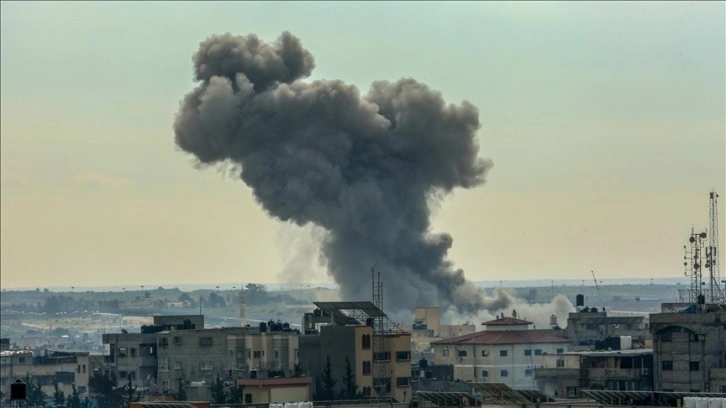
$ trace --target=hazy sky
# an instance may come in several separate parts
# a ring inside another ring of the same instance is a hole
[[[473,280],[590,279],[593,269],[599,278],[683,276],[682,249],[692,227],[706,228],[709,190],[721,192],[721,243],[726,242],[723,226],[725,195],[725,6],[723,2],[456,3],[270,2],[47,3],[1,2],[1,287],[141,285],[229,282],[326,281],[325,271],[318,265],[315,240],[322,232],[289,226],[267,217],[244,184],[213,169],[195,170],[191,157],[175,147],[172,125],[181,98],[194,87],[191,56],[209,34],[256,34],[270,42],[289,29],[317,59],[311,79],[341,79],[366,91],[373,80],[412,77],[440,91],[448,102],[470,101],[479,108],[481,155],[495,162],[486,184],[473,190],[459,190],[436,205],[434,231],[451,233],[455,241],[449,257]]]

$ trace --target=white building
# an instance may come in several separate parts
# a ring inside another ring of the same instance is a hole
[[[535,330],[529,329],[530,322],[510,317],[505,317],[483,323],[485,330],[438,341],[432,343],[435,364],[449,364],[454,366],[454,378],[462,381],[502,383],[514,389],[537,389],[533,370],[541,365],[543,354],[562,354],[567,351],[568,340],[562,337],[556,336],[552,330]]]

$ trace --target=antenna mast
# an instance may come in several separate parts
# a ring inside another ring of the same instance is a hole
[[[719,259],[718,255],[719,245],[718,231],[719,227],[718,220],[718,195],[714,189],[709,194],[709,204],[708,245],[705,250],[706,260],[705,266],[709,271],[709,301],[716,303],[725,301],[723,292],[720,285],[721,284],[719,266]]]

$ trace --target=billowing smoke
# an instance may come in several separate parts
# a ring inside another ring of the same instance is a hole
[[[176,144],[204,165],[231,163],[238,166],[240,177],[251,188],[257,200],[271,216],[303,226],[312,223],[326,229],[322,249],[329,272],[341,288],[343,300],[370,299],[372,264],[382,271],[386,292],[386,308],[394,309],[425,305],[453,306],[458,310],[472,312],[494,306],[446,257],[453,240],[450,235],[430,232],[430,211],[427,201],[451,192],[456,187],[470,188],[482,184],[492,163],[479,157],[475,135],[480,126],[477,109],[469,103],[446,104],[441,94],[412,79],[374,82],[366,95],[361,96],[357,88],[339,80],[303,81],[314,70],[314,59],[297,38],[286,32],[274,43],[265,43],[256,36],[215,35],[203,41],[193,59],[198,86],[183,99],[174,124]]]
[[[515,311],[519,319],[527,320],[533,323],[537,329],[542,329],[549,328],[550,316],[555,315],[560,326],[564,328],[569,313],[576,309],[565,295],[559,294],[552,298],[549,303],[538,303],[530,304],[522,299],[516,298],[510,293],[501,288],[495,289],[493,298],[489,299],[492,307],[487,310],[482,310],[477,313],[463,313],[451,307],[444,311],[442,318],[443,321],[449,324],[466,321],[480,323],[487,321],[496,319],[498,315],[512,316]]]

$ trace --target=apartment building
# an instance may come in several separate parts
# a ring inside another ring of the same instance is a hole
[[[616,316],[608,315],[604,308],[598,309],[594,307],[579,308],[576,312],[569,313],[567,321],[567,325],[564,331],[567,338],[571,340],[574,348],[589,349],[594,348],[595,342],[604,338],[614,336],[629,336],[635,341],[644,345],[650,338],[650,332],[643,316]]]
[[[581,390],[638,391],[653,391],[653,351],[649,349],[627,349],[623,350],[584,351],[543,355],[541,366],[535,369],[535,379],[546,394],[557,399],[564,398],[582,398]]]
[[[465,335],[437,341],[432,343],[435,364],[440,365],[451,364],[454,368],[454,378],[463,381],[503,383],[514,389],[536,389],[534,370],[541,365],[542,357],[547,354],[562,354],[568,350],[569,341],[563,337],[555,336],[551,330],[539,330],[529,329],[531,322],[511,317],[502,317],[483,323],[485,330]]]
[[[55,390],[54,384],[57,383],[61,391],[68,395],[72,393],[74,383],[79,394],[84,394],[88,392],[89,372],[89,352],[48,352],[38,355],[29,350],[9,350],[0,352],[0,391],[4,395],[9,395],[11,384],[18,379],[23,379],[28,375],[41,386],[42,391],[51,396]]]
[[[719,305],[705,305],[703,309],[693,306],[681,312],[650,314],[650,328],[653,338],[654,364],[654,385],[656,391],[687,392],[726,392],[726,311]]]
[[[329,359],[331,374],[337,382],[335,391],[340,391],[344,386],[343,377],[348,363],[359,392],[366,396],[390,397],[397,401],[411,401],[411,338],[408,332],[392,330],[379,335],[374,332],[374,318],[384,318],[385,314],[370,302],[315,302],[320,310],[318,316],[329,316],[330,323],[326,325],[319,325],[316,333],[300,337],[300,362],[305,374],[313,377],[313,389],[319,392],[322,388],[322,373]],[[375,384],[379,385],[378,390],[374,389]]]

